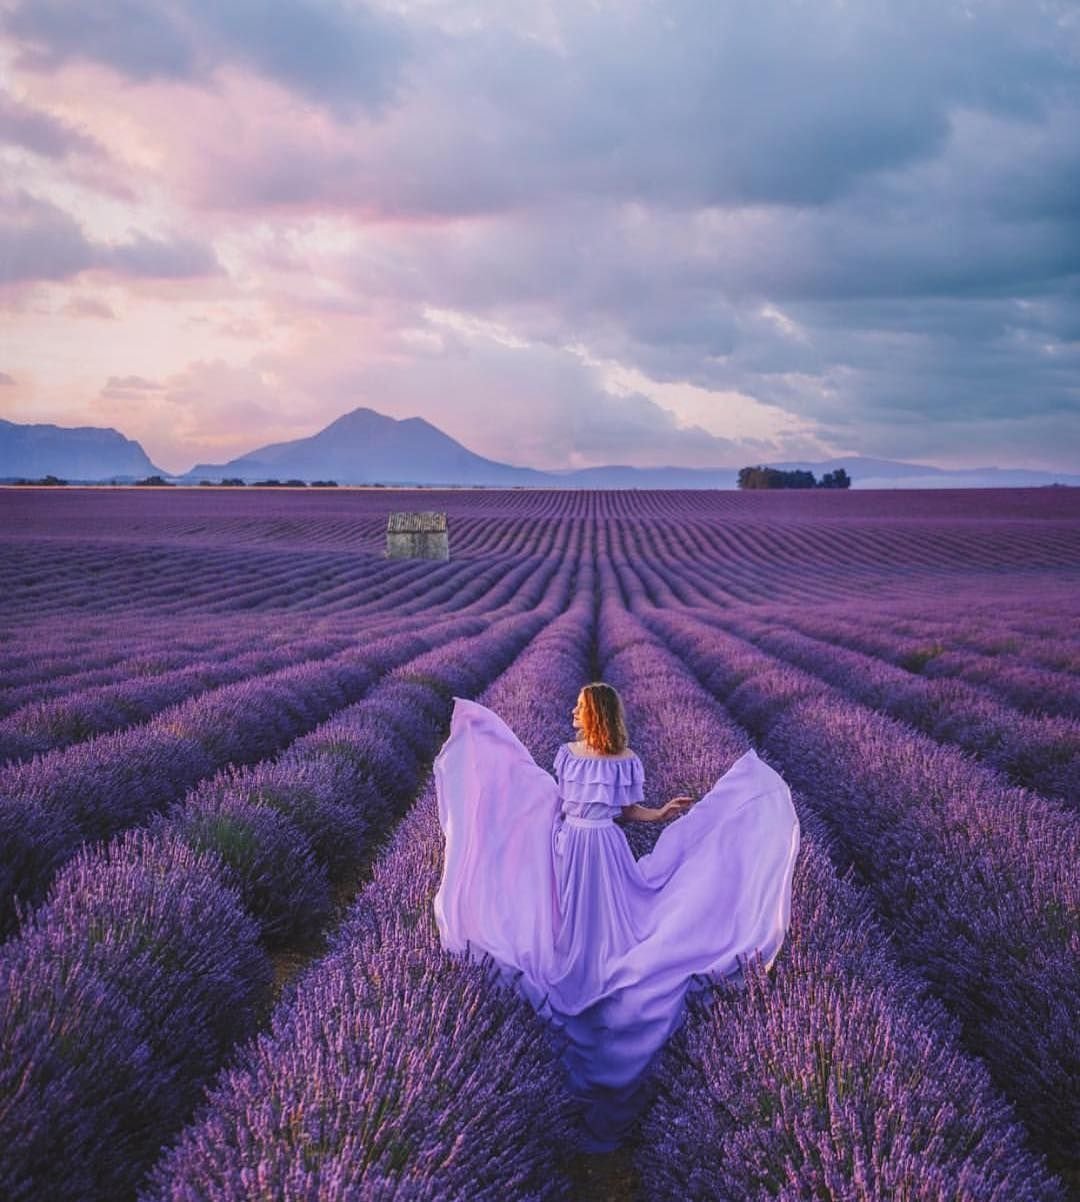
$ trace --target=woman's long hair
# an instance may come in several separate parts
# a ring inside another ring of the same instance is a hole
[[[581,692],[582,704],[582,733],[586,744],[593,750],[606,755],[616,755],[625,751],[629,743],[622,702],[616,690],[606,683],[594,682],[584,686]]]

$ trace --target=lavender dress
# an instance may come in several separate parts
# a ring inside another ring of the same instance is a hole
[[[686,993],[696,983],[738,978],[741,959],[758,953],[771,965],[789,925],[792,872],[799,845],[799,826],[785,782],[752,751],[744,753],[688,813],[664,826],[652,852],[636,862],[615,819],[625,805],[643,800],[644,771],[638,757],[580,757],[564,745],[555,756],[555,780],[539,766],[498,715],[478,703],[457,698],[449,737],[435,762],[439,817],[446,840],[443,878],[435,899],[436,918],[444,948],[491,956],[537,1009],[566,1035],[564,1059],[571,1088],[586,1106],[587,1147],[614,1147],[641,1101],[643,1076],[651,1060],[682,1018]]]

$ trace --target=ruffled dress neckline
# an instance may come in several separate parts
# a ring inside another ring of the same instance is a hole
[[[629,749],[625,752],[618,755],[596,754],[585,754],[573,751],[573,744],[567,743],[562,745],[571,756],[576,759],[587,760],[597,760],[617,762],[621,760],[630,760],[637,759],[636,753]]]

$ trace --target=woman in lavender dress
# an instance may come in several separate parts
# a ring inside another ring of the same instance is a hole
[[[530,1002],[567,1036],[564,1060],[571,1088],[584,1104],[590,1149],[615,1146],[640,1105],[643,1075],[653,1057],[682,1019],[686,994],[697,983],[738,979],[744,959],[759,954],[768,966],[776,957],[789,925],[792,875],[800,831],[787,786],[778,774],[748,750],[699,801],[677,796],[658,809],[643,807],[644,768],[628,745],[621,701],[612,686],[596,682],[582,689],[572,717],[579,740],[559,747],[551,779],[497,715],[478,703],[457,698],[449,737],[434,764],[439,814],[446,842],[443,878],[434,903],[444,948],[492,957]],[[636,862],[615,818],[643,821],[678,819],[663,829],[652,851]]]

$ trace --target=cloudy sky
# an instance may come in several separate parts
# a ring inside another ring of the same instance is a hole
[[[315,431],[358,404],[398,417],[423,416],[483,455],[549,469],[603,463],[719,465],[853,453],[964,467],[992,464],[1077,471],[1080,460],[1080,6],[1069,0],[401,0],[0,0],[0,415],[14,421],[113,426],[140,440],[156,464],[174,472]]]

